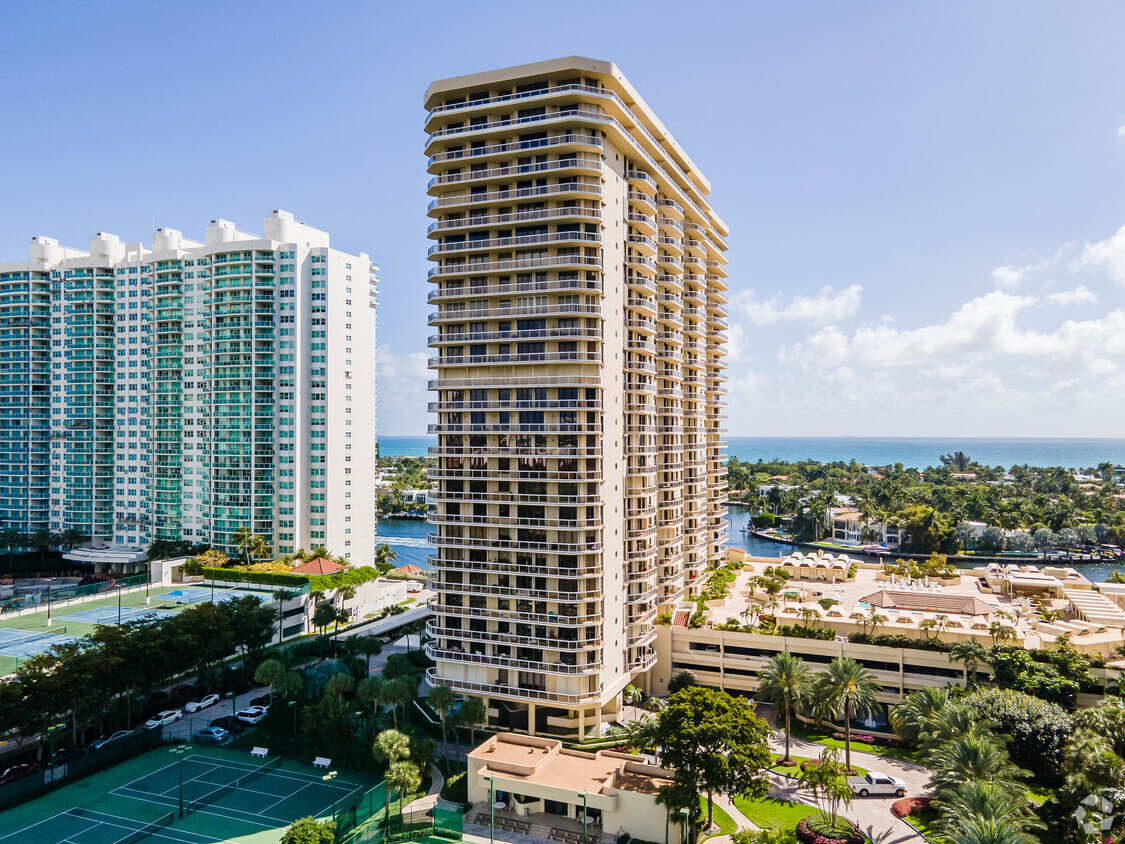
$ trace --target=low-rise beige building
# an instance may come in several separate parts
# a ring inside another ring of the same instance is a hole
[[[673,771],[650,764],[645,757],[605,750],[589,753],[565,749],[560,741],[504,732],[488,739],[468,755],[468,799],[487,810],[491,798],[502,818],[524,818],[545,826],[552,826],[552,815],[581,823],[585,809],[589,841],[604,831],[611,836],[624,829],[632,838],[656,842],[680,840],[680,826],[656,800],[661,788],[673,783]],[[480,814],[481,821],[488,823],[488,815]]]

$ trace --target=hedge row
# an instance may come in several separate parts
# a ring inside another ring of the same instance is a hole
[[[300,588],[310,583],[327,591],[347,585],[359,585],[379,577],[381,572],[370,566],[365,566],[360,568],[347,570],[330,575],[312,576],[290,573],[258,572],[235,568],[214,568],[205,567],[200,570],[205,578],[227,581]]]

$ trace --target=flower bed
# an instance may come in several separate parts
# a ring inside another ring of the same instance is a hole
[[[905,818],[910,815],[925,811],[930,808],[933,799],[929,797],[908,797],[897,800],[892,804],[891,811],[896,817]]]
[[[843,818],[838,818],[834,829],[828,829],[822,817],[818,814],[802,819],[796,827],[796,838],[804,844],[866,844],[867,838],[855,824]]]
[[[872,734],[852,733],[851,738],[852,741],[885,747],[900,747],[902,743],[898,738],[877,736]],[[841,741],[845,741],[845,733],[837,731],[833,733],[833,738]]]

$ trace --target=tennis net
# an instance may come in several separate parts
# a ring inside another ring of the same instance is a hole
[[[114,844],[135,844],[168,826],[173,822],[174,814],[170,812],[152,822],[117,840]]]
[[[281,765],[282,757],[277,756],[257,768],[247,773],[230,783],[223,785],[200,797],[185,804],[185,813],[189,814],[237,790],[245,787],[250,783],[272,770],[277,768]]]

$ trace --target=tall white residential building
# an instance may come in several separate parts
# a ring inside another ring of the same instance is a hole
[[[433,574],[432,681],[485,698],[499,725],[538,732],[584,733],[615,713],[627,683],[640,683],[654,663],[655,618],[699,591],[705,569],[723,559],[725,476],[722,435],[725,403],[726,226],[707,202],[710,185],[616,66],[607,62],[573,57],[435,82],[425,95],[430,204],[432,336],[438,467],[432,471]]]
[[[328,234],[294,220],[288,212],[274,210],[265,220],[262,236],[243,233],[226,220],[213,220],[202,241],[187,240],[176,229],[158,229],[149,248],[100,233],[87,252],[64,248],[48,238],[34,238],[27,264],[0,264],[0,527],[82,531],[98,545],[141,546],[157,539],[183,539],[235,551],[235,533],[244,526],[265,537],[277,554],[321,545],[360,564],[371,561],[374,549],[376,267],[364,252],[353,256],[330,247]]]

